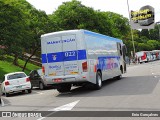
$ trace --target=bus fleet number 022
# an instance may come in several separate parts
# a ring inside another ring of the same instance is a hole
[[[65,57],[71,57],[76,56],[76,51],[68,51],[70,52],[65,52]]]

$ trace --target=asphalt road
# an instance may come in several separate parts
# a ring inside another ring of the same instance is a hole
[[[55,109],[67,104],[64,109],[70,109],[73,111],[160,111],[160,61],[155,61],[153,62],[128,66],[127,71],[123,76],[122,80],[108,80],[104,82],[101,90],[93,90],[86,88],[81,87],[73,88],[70,92],[61,94],[56,91],[52,89],[44,90],[34,89],[31,94],[17,94],[10,96],[12,97],[7,97],[3,96],[2,98],[4,106],[0,107],[0,111],[54,111]],[[122,118],[112,117],[114,118],[106,117],[100,117],[96,118],[88,117],[79,118],[71,117],[57,117],[59,118],[51,117],[45,118],[29,118],[32,120],[38,120],[36,119],[43,120],[51,119],[62,120],[67,120],[76,119],[80,120],[82,119],[89,120],[96,119],[94,120],[100,119],[107,120],[105,119],[112,120],[135,120],[133,119],[144,120],[148,119],[159,120],[160,117],[149,118],[135,117],[137,118],[131,117],[132,118],[124,117],[126,118],[120,117]],[[9,118],[12,119],[22,119],[20,118]],[[2,119],[8,119],[7,117]],[[73,106],[70,104],[74,104]],[[71,108],[67,107],[70,106]]]

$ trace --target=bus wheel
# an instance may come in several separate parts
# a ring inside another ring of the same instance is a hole
[[[117,76],[117,80],[121,80],[122,79],[122,75],[118,75],[120,76]]]
[[[123,67],[122,66],[120,67],[121,75],[117,76],[116,79],[118,80],[122,79]]]
[[[98,71],[96,75],[96,80],[95,89],[97,90],[101,89],[102,85],[102,77],[100,72]]]
[[[61,85],[57,87],[57,91],[61,93],[68,92],[71,90],[71,84],[65,84]]]

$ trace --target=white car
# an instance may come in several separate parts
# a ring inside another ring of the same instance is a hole
[[[25,90],[27,90],[29,94],[30,93],[32,92],[30,79],[29,78],[24,72],[12,72],[14,73],[5,74],[3,79],[1,87],[2,87],[2,93],[4,93],[7,98],[11,93],[20,92],[25,92]]]

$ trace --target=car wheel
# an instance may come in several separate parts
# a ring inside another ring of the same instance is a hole
[[[116,77],[117,80],[121,80],[122,78],[123,68],[121,67],[120,69],[121,73],[122,74]]]
[[[32,89],[29,89],[27,90],[29,94],[30,93],[32,92]]]
[[[40,90],[44,90],[45,88],[44,84],[41,82],[39,84],[39,88]]]
[[[22,90],[22,93],[25,93],[25,90]]]
[[[11,95],[9,93],[5,93],[5,96],[8,97]]]
[[[7,97],[11,96],[10,95],[10,94],[5,91],[5,87],[4,89],[4,95]]]
[[[95,89],[97,90],[101,89],[102,85],[102,77],[100,72],[97,72],[96,76],[96,80]]]

